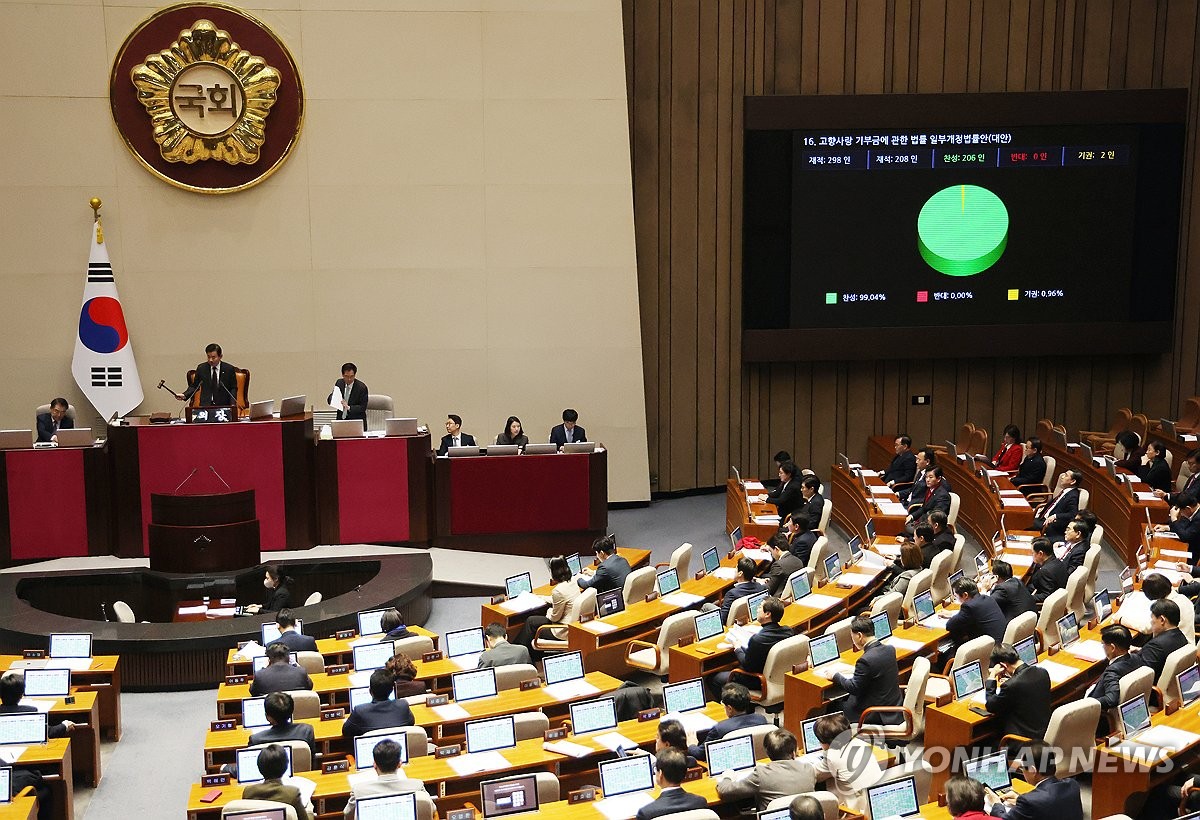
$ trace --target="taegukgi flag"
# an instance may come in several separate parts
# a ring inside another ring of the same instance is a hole
[[[127,414],[141,403],[144,396],[108,253],[104,241],[101,223],[98,217],[89,233],[89,258],[72,366],[74,379],[88,399],[105,419]]]

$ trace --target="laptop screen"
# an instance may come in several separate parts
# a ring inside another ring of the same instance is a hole
[[[980,782],[995,792],[1007,789],[1012,785],[1008,767],[1007,751],[1002,751],[965,761],[963,774]]]
[[[984,685],[980,661],[976,660],[952,670],[952,678],[957,699],[962,699],[970,696],[983,689]]]
[[[677,572],[675,568],[668,568],[662,572],[658,573],[656,578],[657,588],[660,596],[669,595],[676,592],[681,588]]]
[[[413,791],[358,799],[356,803],[356,820],[416,820],[417,813],[416,806],[416,795]]]
[[[0,803],[7,803],[11,802],[12,796],[12,783],[11,779],[12,771],[11,767],[0,767]]]
[[[258,768],[258,756],[264,750],[260,748],[238,749],[236,753],[237,771],[237,782],[241,784],[260,782],[265,779]],[[292,777],[292,751],[291,746],[281,746],[286,755],[287,763],[284,777]]]
[[[386,641],[381,643],[361,645],[353,647],[353,664],[355,671],[370,671],[383,667],[394,655],[394,642]]]
[[[1021,662],[1031,666],[1037,665],[1037,641],[1036,636],[1030,636],[1012,644]]]
[[[1147,702],[1145,695],[1139,695],[1119,705],[1125,735],[1129,736],[1150,726],[1150,717]]]
[[[408,763],[407,735],[403,732],[364,736],[359,736],[354,739],[354,757],[357,770],[362,771],[370,770],[374,764],[373,754],[375,746],[384,740],[392,740],[400,746],[400,764]]]
[[[483,628],[473,628],[450,632],[445,635],[445,646],[448,659],[463,655],[483,653],[484,647]]]
[[[915,596],[913,600],[915,610],[917,614],[917,618],[920,620],[934,615],[935,607],[931,592],[927,590]]]
[[[252,670],[253,674],[257,674],[262,669],[269,665],[269,659],[263,654],[252,659]],[[298,665],[298,656],[296,652],[288,652],[288,663],[293,666]]]
[[[840,555],[836,552],[824,558],[824,567],[828,580],[834,580],[841,575],[841,562]]]
[[[266,646],[280,639],[282,632],[278,624],[273,622],[261,624],[261,630],[262,646]],[[295,626],[295,631],[299,633],[303,633],[303,619],[296,619]]]
[[[965,572],[960,569],[950,574],[948,581],[949,585],[953,588],[954,583],[965,576]]]
[[[876,529],[873,520],[868,519],[865,524],[865,529],[868,543],[874,543],[876,536]]]
[[[828,634],[812,639],[810,643],[810,655],[813,666],[818,666],[839,659],[840,653],[836,634]]]
[[[854,535],[848,543],[849,548],[852,559],[856,561],[862,556],[863,552],[862,540],[860,536]]]
[[[989,557],[986,550],[980,550],[975,556],[975,562],[978,574],[983,574],[987,572],[989,567]]]
[[[884,820],[884,818],[916,816],[919,812],[915,783],[915,778],[911,776],[866,789],[870,816],[876,820]]]
[[[719,610],[713,610],[711,611],[702,613],[695,615],[695,622],[696,640],[702,641],[723,633],[724,625]]]
[[[709,772],[715,774],[731,770],[736,771],[753,768],[755,764],[753,741],[750,736],[742,736],[734,738],[712,741],[705,744],[708,768]]]
[[[84,658],[91,657],[92,653],[91,645],[93,636],[89,633],[56,633],[49,636],[49,656],[53,658]]]
[[[505,581],[506,591],[507,598],[515,598],[522,594],[531,593],[533,589],[531,575],[528,571],[517,575],[507,577]]]
[[[364,704],[372,702],[372,698],[369,687],[365,686],[363,687],[357,687],[349,689],[349,701],[351,711]],[[389,695],[389,700],[395,700],[396,696],[394,687]]]
[[[595,700],[571,703],[569,706],[573,735],[579,735],[616,728],[617,723],[614,698],[609,697]]]
[[[581,574],[582,568],[579,554],[576,553],[565,557],[566,562],[573,577],[574,576]]]
[[[795,601],[799,601],[811,593],[811,582],[808,573],[804,571],[800,571],[792,576],[789,582],[792,596]]]
[[[815,725],[820,718],[811,718],[801,722],[803,750],[805,754],[810,754],[822,751],[822,747],[820,742],[815,733]]]
[[[47,742],[47,715],[39,712],[21,712],[23,713],[0,714],[0,745],[17,744],[27,745],[32,744],[43,744]]]
[[[497,695],[497,686],[494,668],[489,667],[482,669],[456,673],[451,676],[453,698],[455,702],[463,702]]]
[[[476,753],[514,747],[516,743],[514,718],[509,715],[503,717],[472,721],[465,723],[466,746],[469,753]]]
[[[29,669],[24,671],[25,695],[31,697],[46,696],[61,697],[70,694],[70,669]]]
[[[528,774],[481,782],[481,798],[483,818],[493,818],[514,814],[539,811],[539,802],[536,775]]]
[[[706,573],[710,574],[716,570],[720,565],[720,559],[716,547],[712,547],[702,553],[702,559]]]
[[[653,787],[653,778],[651,770],[651,759],[649,755],[639,755],[600,763],[599,771],[603,796],[608,798],[639,791],[647,791]]]
[[[790,816],[790,810],[787,806],[783,808],[771,810],[765,810],[758,812],[756,820],[789,820]]]
[[[262,809],[253,809],[233,811],[222,811],[222,820],[229,818],[233,820],[287,820],[286,808],[282,806],[278,808]]]
[[[623,591],[619,588],[597,594],[597,616],[604,617],[622,612],[625,608],[623,597]]]
[[[358,629],[359,636],[382,634],[383,630],[381,624],[381,620],[387,609],[378,609],[376,610],[362,611],[357,613]]]
[[[1097,614],[1097,619],[1100,621],[1106,620],[1111,614],[1112,610],[1111,605],[1111,597],[1107,588],[1097,591],[1093,597],[1095,611]]]
[[[730,539],[732,548],[736,549],[738,544],[743,538],[743,529],[739,526],[734,528],[730,535]]]
[[[871,616],[871,621],[873,625],[876,639],[881,641],[891,636],[892,630],[889,614],[885,611]]]
[[[544,668],[545,680],[548,685],[584,678],[584,671],[581,652],[575,651],[549,656],[544,659]]]
[[[1183,704],[1187,705],[1193,702],[1200,693],[1200,669],[1195,665],[1193,665],[1178,674],[1177,679],[1182,698]]]
[[[242,698],[242,724],[245,729],[252,729],[268,726],[269,722],[265,713],[265,697]]]
[[[667,713],[680,713],[703,708],[705,704],[705,697],[702,679],[696,678],[676,684],[668,684],[663,687],[664,706]]]
[[[749,596],[748,603],[749,616],[751,621],[757,621],[762,603],[765,601],[769,594],[766,590]]]
[[[1077,624],[1075,614],[1071,612],[1056,620],[1060,642],[1060,646],[1064,648],[1075,642],[1079,637],[1079,628]]]

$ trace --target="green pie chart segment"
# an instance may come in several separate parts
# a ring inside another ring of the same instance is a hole
[[[954,185],[938,191],[927,200],[921,209],[917,221],[919,253],[934,270],[950,276],[970,276],[986,270],[998,261],[1006,248],[1009,226],[1007,207],[995,193],[977,185]]]

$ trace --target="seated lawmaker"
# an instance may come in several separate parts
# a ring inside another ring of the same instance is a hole
[[[270,727],[250,735],[248,745],[261,745],[291,740],[300,740],[307,744],[314,758],[317,753],[314,728],[311,724],[293,722],[294,700],[290,694],[281,691],[268,694],[264,701],[264,711]]]
[[[447,434],[441,438],[437,454],[439,456],[445,456],[450,447],[466,446],[471,447],[477,446],[473,435],[461,433],[462,421],[461,416],[454,414],[449,414],[445,423]]]
[[[988,592],[993,601],[998,605],[1006,620],[1010,621],[1026,612],[1037,612],[1037,603],[1028,587],[1018,578],[1013,577],[1013,570],[1009,562],[996,558],[992,563],[993,584]]]
[[[1055,556],[1053,546],[1048,538],[1036,538],[1032,543],[1032,556],[1033,566],[1027,581],[1027,585],[1036,602],[1040,605],[1055,591],[1066,588],[1068,577],[1065,564]]]
[[[813,727],[813,731],[825,754],[816,760],[814,767],[818,783],[828,781],[824,788],[837,796],[839,804],[861,813],[866,809],[865,789],[879,782],[884,773],[874,755],[873,748],[850,730],[850,724],[842,713],[837,712],[820,717]]]
[[[615,536],[609,535],[594,542],[593,547],[600,564],[593,570],[589,567],[584,568],[582,574],[575,580],[581,589],[596,588],[597,594],[614,589],[623,589],[626,578],[632,569],[627,560],[618,554],[615,542]]]
[[[804,498],[801,491],[800,468],[793,462],[788,462],[780,466],[778,473],[779,486],[769,491],[765,496],[760,494],[759,498],[776,506],[781,520],[804,506]]]
[[[887,469],[883,474],[882,478],[885,484],[890,487],[897,483],[908,483],[913,481],[916,471],[916,459],[911,450],[912,439],[906,435],[901,435],[895,439],[894,444],[895,455]]]
[[[788,541],[788,548],[800,561],[806,565],[810,558],[812,549],[819,537],[818,533],[813,529],[817,522],[811,519],[803,510],[798,510],[790,517],[785,525],[786,537]]]
[[[1175,500],[1169,513],[1169,523],[1155,525],[1155,531],[1164,532],[1169,531],[1175,533],[1183,543],[1187,544],[1189,550],[1193,558],[1192,564],[1200,563],[1200,531],[1200,505],[1196,496],[1188,495],[1183,495]]]
[[[298,787],[283,784],[282,780],[288,768],[288,757],[283,747],[277,744],[271,744],[260,751],[257,758],[257,767],[265,780],[247,785],[243,790],[242,797],[248,800],[265,800],[290,805],[295,810],[297,818],[308,818],[308,811]]]
[[[56,435],[59,429],[74,429],[74,422],[67,414],[69,404],[65,398],[58,397],[51,400],[49,412],[38,414],[36,418],[37,441],[41,443],[57,441]]]
[[[927,489],[925,481],[925,475],[931,467],[936,466],[936,452],[931,448],[926,447],[916,451],[916,470],[914,478],[910,486],[902,488],[896,492],[900,502],[908,508],[914,505],[918,506],[924,502]]]
[[[763,587],[756,578],[757,565],[753,559],[743,557],[739,559],[736,566],[735,583],[724,595],[720,608],[722,621],[727,623],[730,611],[734,602],[739,599],[763,591]]]
[[[417,802],[431,801],[422,780],[403,777],[400,772],[401,754],[401,746],[392,739],[383,739],[373,747],[372,754],[375,777],[363,780],[352,781],[350,788],[350,795],[343,813],[345,820],[356,820],[356,803],[362,799],[394,794],[413,793],[417,794]],[[366,771],[365,761],[356,761],[357,770],[361,772]],[[419,809],[416,816],[421,816]]]
[[[1039,530],[1050,539],[1062,538],[1067,523],[1072,520],[1079,508],[1079,485],[1083,477],[1079,470],[1064,470],[1057,482],[1055,495],[1048,501],[1037,508],[1034,513],[1033,527]]]
[[[358,737],[376,729],[413,726],[415,721],[408,703],[402,699],[393,699],[394,689],[394,677],[385,668],[373,670],[369,682],[371,702],[356,707],[346,719],[342,727],[342,736],[348,738]]]
[[[1016,474],[1010,480],[1015,487],[1032,484],[1041,484],[1045,476],[1046,465],[1042,452],[1043,444],[1037,436],[1026,438],[1023,447],[1023,457],[1018,466]]]
[[[920,506],[912,509],[905,522],[907,528],[911,531],[912,527],[926,522],[930,513],[936,510],[949,514],[951,502],[949,487],[944,479],[941,467],[933,467],[926,472],[926,497]]]
[[[520,664],[531,664],[531,659],[529,649],[522,645],[509,643],[507,639],[507,633],[504,626],[497,622],[489,623],[484,632],[486,649],[480,654],[477,666],[479,669]]]
[[[1171,490],[1171,469],[1166,460],[1166,445],[1161,442],[1152,440],[1147,445],[1144,463],[1135,470],[1136,475],[1153,489],[1165,493]]]
[[[312,637],[303,634],[296,630],[296,620],[289,609],[278,610],[275,621],[280,630],[280,636],[275,640],[286,645],[290,651],[296,652],[305,651],[318,652],[316,640]]]
[[[236,372],[238,368],[223,363],[223,354],[220,345],[214,343],[208,345],[205,349],[207,360],[196,366],[194,380],[182,394],[175,393],[175,398],[181,401],[187,401],[199,391],[200,396],[199,406],[233,406],[237,404],[236,394],[237,390]]]
[[[782,533],[777,533],[770,538],[767,545],[773,560],[763,578],[770,595],[778,597],[786,590],[788,578],[794,573],[805,568],[806,562],[790,551],[787,537]]]
[[[1154,491],[1155,496],[1172,504],[1177,504],[1179,499],[1185,496],[1195,496],[1200,495],[1200,448],[1189,451],[1186,458],[1186,465],[1189,471],[1187,477],[1178,493],[1172,493],[1159,490]]]
[[[551,595],[550,608],[545,615],[535,614],[527,616],[515,643],[528,648],[532,656],[539,655],[533,647],[533,642],[540,627],[552,624],[567,624],[577,621],[579,617],[579,601],[582,591],[574,579],[565,557],[557,556],[549,560],[550,581],[554,584]],[[566,626],[551,629],[552,636],[558,640],[566,640],[567,632]]]
[[[895,648],[876,639],[872,619],[860,615],[852,620],[850,630],[853,648],[861,653],[850,676],[838,672],[831,679],[849,694],[842,711],[850,723],[862,723],[864,710],[875,707],[901,707],[904,701],[898,685],[899,672]],[[867,723],[898,723],[902,719],[899,713],[884,716],[872,715]]]
[[[577,423],[578,413],[574,409],[568,408],[562,412],[562,423],[553,427],[549,435],[549,442],[555,444],[561,449],[565,443],[587,442],[585,429]]]
[[[1081,521],[1073,520],[1067,524],[1063,541],[1056,544],[1056,554],[1064,562],[1068,576],[1074,569],[1083,566],[1085,557],[1090,545],[1091,532],[1089,527]]]
[[[704,760],[705,755],[704,743],[719,740],[740,729],[756,726],[766,725],[768,721],[765,716],[756,712],[748,690],[743,684],[728,681],[721,686],[718,699],[724,707],[726,717],[718,722],[711,728],[697,733],[697,745],[688,748],[688,754],[699,760]]]
[[[1011,473],[1017,470],[1023,457],[1022,440],[1020,430],[1014,425],[1009,425],[1004,429],[1002,446],[998,452],[994,454],[991,460],[995,470]]]
[[[1171,653],[1189,644],[1188,639],[1179,628],[1180,616],[1180,608],[1173,600],[1163,599],[1154,602],[1151,606],[1150,624],[1152,638],[1141,648],[1140,657],[1142,664],[1153,669],[1155,682],[1161,676],[1166,660]]]
[[[298,690],[313,690],[313,684],[308,674],[303,668],[291,664],[289,658],[290,651],[284,643],[274,642],[266,647],[265,653],[268,660],[268,665],[258,670],[250,686],[250,695],[255,696],[266,695],[275,692]]]
[[[1107,664],[1095,685],[1087,691],[1087,695],[1101,702],[1101,714],[1097,734],[1098,738],[1123,728],[1119,726],[1110,727],[1107,720],[1107,712],[1118,707],[1121,703],[1119,682],[1123,676],[1138,669],[1142,665],[1141,658],[1129,651],[1132,645],[1132,635],[1126,627],[1118,624],[1111,624],[1101,629],[1101,640],[1105,653]]]
[[[25,692],[25,685],[23,673],[19,671],[10,671],[0,676],[0,714],[29,713],[35,713],[39,711],[34,704],[20,704]],[[48,724],[48,738],[65,738],[76,724],[72,721],[66,720]]]
[[[922,545],[932,538],[932,528],[923,526],[917,528],[915,535],[916,543],[902,543],[900,556],[891,566],[892,576],[885,586],[881,594],[896,593],[902,596],[906,594],[908,587],[915,575],[923,569]]]
[[[357,366],[350,361],[342,365],[342,378],[335,382],[332,390],[327,399],[329,404],[338,408],[337,415],[338,420],[358,419],[363,420],[365,429],[366,412],[368,401],[368,387],[356,378],[357,372]]]
[[[1142,465],[1142,458],[1145,454],[1140,435],[1128,429],[1116,435],[1115,442],[1121,445],[1124,451],[1123,457],[1115,462],[1115,466],[1134,472]]]
[[[824,497],[820,494],[821,482],[815,475],[806,475],[801,481],[801,493],[804,505],[800,508],[807,513],[813,523],[812,527],[818,527],[824,512]]]
[[[974,580],[964,577],[955,581],[952,587],[952,593],[959,603],[959,609],[947,622],[945,627],[954,644],[947,654],[951,655],[966,642],[985,635],[992,637],[997,645],[1003,641],[1007,620],[997,602],[989,596],[981,595]]]
[[[769,596],[760,604],[758,620],[761,629],[750,637],[744,646],[734,641],[734,651],[741,671],[754,674],[761,674],[765,667],[765,663],[771,649],[777,643],[794,635],[793,630],[779,623],[784,613],[784,606],[779,599]],[[738,682],[740,673],[736,670],[715,673],[712,680],[713,691],[722,692],[729,681]],[[742,678],[752,683],[758,683],[756,678]]]
[[[994,816],[1011,820],[1031,820],[1045,818],[1057,820],[1083,820],[1084,814],[1080,787],[1073,777],[1057,779],[1057,751],[1038,737],[1017,752],[1017,768],[1023,779],[1034,788],[1020,795],[1010,789],[1000,795],[1001,800],[994,805],[990,813]]]
[[[495,438],[495,445],[516,445],[523,448],[528,442],[528,438],[523,432],[522,425],[518,417],[510,416],[507,420],[504,430]]]
[[[795,759],[798,746],[796,735],[784,728],[776,728],[764,737],[763,745],[770,762],[758,764],[747,776],[739,778],[715,771],[709,772],[716,780],[717,793],[723,802],[732,802],[753,799],[757,810],[762,812],[775,799],[794,794],[813,791],[815,787],[815,771],[807,761]]]
[[[1001,735],[1017,735],[1036,739],[1044,737],[1052,713],[1051,684],[1048,672],[1039,666],[1029,666],[1022,661],[1011,644],[1000,643],[992,651],[989,662],[990,670],[985,686],[986,697],[985,709],[1002,720]],[[1018,746],[1018,741],[1009,741],[1010,756]]]
[[[935,557],[942,552],[953,550],[956,542],[956,531],[948,522],[948,514],[940,509],[931,511],[926,522],[933,533],[933,539],[923,550],[923,564],[924,568],[930,568]]]
[[[685,811],[707,808],[708,802],[703,796],[686,791],[681,786],[687,772],[685,756],[677,750],[669,748],[663,750],[657,757],[656,783],[660,790],[656,799],[637,810],[636,820],[648,820]]]

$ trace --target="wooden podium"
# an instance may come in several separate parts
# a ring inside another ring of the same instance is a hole
[[[245,569],[260,562],[260,525],[256,515],[254,489],[237,492],[191,495],[151,494],[151,522],[148,526],[149,557],[151,570],[170,573],[221,572]]]

